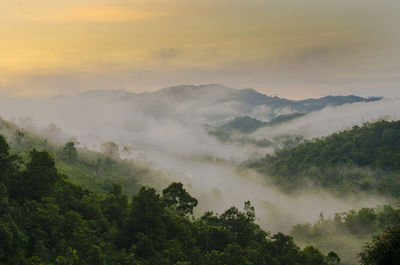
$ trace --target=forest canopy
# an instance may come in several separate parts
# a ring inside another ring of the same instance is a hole
[[[193,217],[192,212],[198,201],[184,189],[181,183],[172,183],[159,195],[154,188],[143,187],[130,199],[123,193],[120,185],[112,185],[106,194],[96,193],[73,184],[67,176],[58,172],[53,155],[46,151],[31,150],[27,161],[18,155],[11,155],[7,141],[0,134],[0,264],[16,264],[89,264],[229,264],[338,264],[341,259],[333,252],[325,256],[316,248],[309,246],[301,250],[294,242],[292,237],[280,233],[273,235],[262,230],[255,222],[255,211],[250,202],[246,202],[242,211],[233,206],[220,215],[208,212],[198,218]]]
[[[323,187],[339,194],[362,191],[387,195],[400,198],[400,121],[380,121],[373,123],[367,123],[360,127],[355,125],[352,129],[333,134],[327,137],[304,142],[293,148],[285,148],[278,150],[272,155],[267,155],[264,159],[251,163],[249,166],[264,174],[271,176],[274,181],[287,191],[292,191],[307,186],[311,182],[315,185]]]

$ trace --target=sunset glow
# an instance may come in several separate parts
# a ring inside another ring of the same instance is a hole
[[[400,6],[399,1],[389,0],[320,1],[314,0],[299,1],[279,0],[263,1],[259,0],[243,1],[124,0],[117,1],[107,0],[58,1],[42,0],[1,0],[0,5],[0,93],[10,95],[50,95],[74,93],[94,89],[126,89],[132,91],[149,91],[176,84],[220,83],[239,88],[252,87],[266,93],[293,98],[300,98],[340,93],[370,95],[378,86],[386,96],[398,96],[400,52]]]

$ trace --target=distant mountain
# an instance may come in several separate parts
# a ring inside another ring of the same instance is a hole
[[[216,84],[195,86],[191,85],[184,85],[165,88],[155,92],[155,94],[177,99],[178,100],[191,100],[195,99],[203,102],[212,103],[231,101],[239,102],[244,105],[244,109],[250,110],[259,105],[267,105],[273,109],[277,108],[290,107],[293,111],[300,112],[308,112],[320,109],[329,106],[336,106],[349,103],[373,101],[383,99],[379,97],[365,98],[352,95],[348,96],[329,96],[317,99],[309,99],[297,101],[273,96],[275,97],[268,96],[249,88],[245,89],[236,89]]]
[[[273,126],[278,125],[282,123],[296,119],[305,115],[307,113],[300,113],[297,112],[289,114],[284,114],[280,115],[273,119],[265,125],[269,126]]]
[[[229,122],[217,128],[221,130],[232,131],[230,130],[238,131],[242,133],[251,133],[258,129],[262,127],[279,125],[279,124],[301,117],[305,115],[305,113],[301,113],[295,112],[295,113],[279,115],[268,122],[263,122],[256,119],[248,116],[238,117],[235,118]]]
[[[77,96],[79,98],[85,98],[100,99],[110,101],[119,101],[132,105],[132,109],[143,112],[147,115],[153,116],[157,118],[165,118],[170,119],[170,114],[182,121],[187,122],[198,122],[202,123],[225,122],[231,120],[237,117],[250,116],[256,112],[264,116],[270,120],[280,115],[278,110],[287,109],[291,112],[305,113],[318,110],[328,106],[335,106],[358,102],[366,102],[376,100],[380,100],[382,98],[364,98],[356,96],[330,96],[318,99],[309,99],[297,101],[278,97],[271,97],[258,92],[253,89],[236,89],[217,84],[197,85],[184,85],[168,87],[154,92],[137,93],[133,93],[121,90],[113,90],[109,91],[99,90],[85,92]]]
[[[317,108],[320,107],[322,108],[328,105],[333,106],[337,106],[345,104],[360,102],[366,102],[377,101],[382,99],[382,97],[375,97],[365,98],[352,95],[348,95],[350,96],[327,96],[322,98],[316,99],[308,99],[299,101],[299,102],[309,106],[313,106]]]
[[[90,146],[98,145],[108,139],[118,143],[123,142],[129,142],[138,149],[175,151],[179,153],[181,149],[171,143],[184,138],[189,142],[207,138],[207,133],[203,130],[205,125],[209,128],[215,128],[228,123],[239,117],[249,117],[257,120],[237,120],[235,127],[239,126],[241,131],[251,132],[264,123],[277,124],[295,117],[283,115],[295,115],[292,113],[308,113],[332,105],[342,104],[347,103],[368,101],[369,99],[357,97],[328,97],[323,100],[295,101],[277,97],[271,97],[258,92],[252,89],[236,89],[216,84],[198,86],[188,85],[169,87],[153,92],[137,93],[121,90],[97,90],[85,92],[74,96],[61,96],[48,99],[4,99],[0,98],[0,111],[2,116],[8,119],[15,118],[32,117],[32,123],[45,127],[52,123],[56,124],[70,135],[74,135],[82,142]],[[219,139],[229,139],[225,132],[221,131],[217,133]],[[29,126],[29,120],[18,123],[23,127]],[[197,152],[199,147],[193,145],[186,145]],[[202,145],[209,152],[212,146]],[[260,145],[265,146],[270,142],[263,141]]]
[[[239,131],[243,133],[249,133],[254,131],[259,128],[267,125],[269,123],[259,121],[259,120],[252,118],[248,116],[243,116],[245,117],[236,117],[234,120],[221,127],[228,130],[235,130]]]

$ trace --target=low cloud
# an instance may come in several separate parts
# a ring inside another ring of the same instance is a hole
[[[156,54],[157,57],[164,60],[168,60],[174,58],[182,56],[184,54],[184,50],[180,48],[161,48]]]
[[[282,192],[271,183],[268,178],[250,170],[239,170],[239,165],[250,157],[263,155],[273,150],[233,144],[223,144],[207,134],[204,124],[220,121],[242,115],[235,101],[220,101],[227,96],[227,88],[211,85],[202,87],[186,86],[187,97],[177,88],[171,88],[153,93],[134,94],[124,91],[95,91],[73,96],[62,96],[45,99],[0,99],[0,114],[7,119],[16,118],[16,122],[23,126],[41,133],[47,137],[52,133],[52,137],[61,143],[73,135],[79,142],[91,148],[100,150],[102,142],[112,141],[120,145],[128,145],[132,147],[131,158],[145,161],[151,167],[167,172],[168,181],[181,181],[200,202],[198,214],[205,210],[223,211],[233,205],[241,208],[244,201],[250,200],[256,208],[257,217],[264,228],[274,231],[288,232],[293,224],[314,221],[322,210],[327,217],[339,211],[385,203],[385,199],[361,195],[357,197],[347,198],[338,198],[320,191],[310,192],[294,196]],[[400,118],[400,100],[384,100],[376,102],[350,104],[334,108],[330,107],[276,127],[271,127],[258,130],[251,137],[262,139],[284,134],[303,135],[308,138],[323,136],[359,124],[381,118],[394,119]],[[266,115],[271,109],[266,107],[252,113]],[[32,117],[32,119],[17,119],[22,117]],[[48,127],[51,122],[57,125]],[[283,108],[282,112],[291,112]]]
[[[381,119],[392,120],[396,120],[400,119],[400,99],[386,99],[379,101],[348,104],[336,107],[328,107],[316,112],[310,113],[302,117],[275,127],[262,128],[252,134],[256,139],[273,138],[281,134],[296,135],[301,135],[307,138],[312,138],[324,136],[346,129],[350,129],[356,125],[361,125],[366,122],[375,121]]]

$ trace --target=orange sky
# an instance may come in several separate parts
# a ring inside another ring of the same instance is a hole
[[[47,0],[0,0],[0,95],[46,96],[75,93],[92,89],[127,89],[133,91],[147,91],[178,84],[220,83],[238,88],[253,87],[265,93],[294,98],[314,97],[329,94],[348,94],[400,96],[400,1],[390,0],[301,0],[221,0],[217,1],[171,0],[78,0],[61,1]]]

